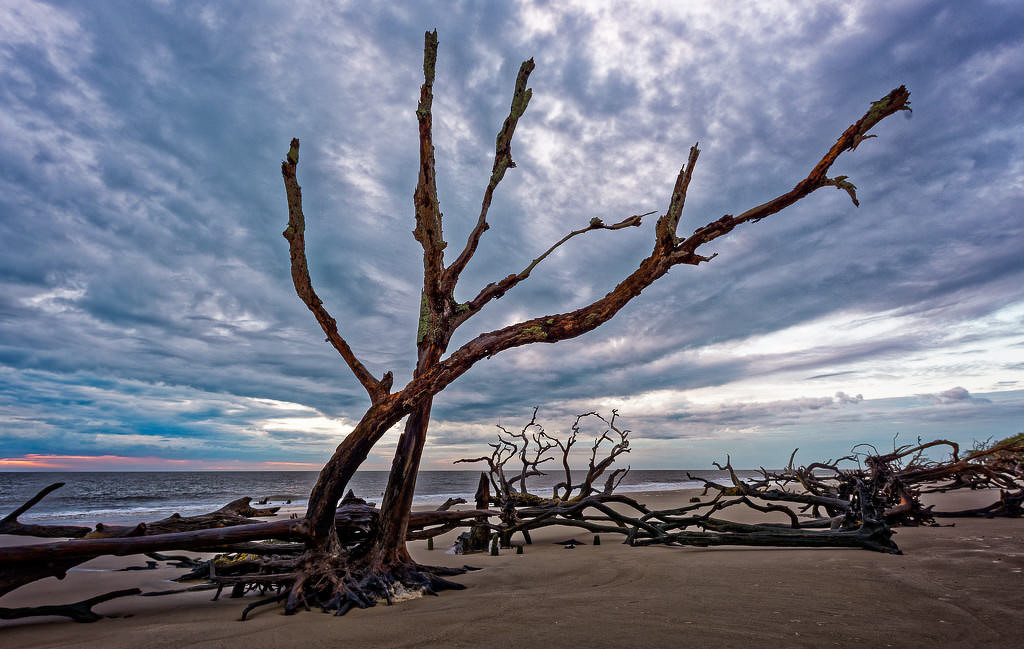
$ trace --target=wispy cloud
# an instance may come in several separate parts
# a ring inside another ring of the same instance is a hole
[[[440,40],[434,115],[438,186],[450,251],[458,249],[475,220],[519,62],[534,56],[533,98],[512,146],[515,162],[495,197],[488,231],[455,296],[460,299],[522,267],[563,234],[595,217],[613,219],[666,207],[675,175],[694,141],[703,147],[680,228],[692,228],[786,192],[871,101],[903,82],[913,91],[913,118],[891,120],[835,169],[857,184],[862,206],[856,210],[842,192],[823,192],[762,223],[738,229],[712,247],[721,255],[708,265],[675,269],[601,329],[572,342],[516,349],[480,364],[437,398],[425,466],[440,468],[537,404],[557,422],[577,411],[618,407],[637,439],[633,466],[687,463],[672,456],[709,458],[728,446],[752,463],[794,445],[838,456],[852,440],[931,432],[962,440],[1019,431],[1024,380],[1024,220],[1024,145],[1021,40],[1024,10],[1013,3],[617,2],[361,5],[350,3],[55,3],[27,0],[0,4],[0,453],[13,462],[71,462],[56,456],[164,459],[199,467],[318,465],[357,422],[367,401],[292,290],[284,241],[285,205],[277,168],[291,137],[300,136],[311,276],[348,339],[375,374],[392,369],[399,386],[412,375],[421,268],[418,246],[411,236],[422,32],[437,26]],[[452,345],[512,320],[572,309],[609,291],[651,249],[650,227],[575,239],[457,335]],[[370,455],[373,468],[388,468],[394,432]]]

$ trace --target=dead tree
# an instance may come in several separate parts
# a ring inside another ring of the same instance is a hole
[[[526,478],[545,474],[539,469],[542,463],[560,459],[565,479],[553,486],[552,501],[575,500],[598,493],[610,494],[628,473],[629,468],[619,468],[609,473],[602,492],[593,486],[620,454],[629,452],[628,430],[621,429],[614,423],[619,413],[613,409],[611,419],[606,419],[595,411],[577,415],[565,440],[549,434],[536,421],[537,407],[530,420],[519,432],[513,432],[499,425],[498,441],[488,444],[493,450],[491,456],[457,459],[454,464],[487,462],[488,472],[484,474],[495,492],[490,501],[497,505],[512,503],[516,505],[534,504],[544,499],[527,491]],[[605,430],[593,440],[585,476],[580,483],[574,484],[572,474],[571,453],[581,431],[581,421],[588,417],[596,418],[604,424]],[[515,457],[522,463],[519,474],[510,479],[506,476],[505,465]],[[550,454],[556,448],[561,452],[560,457]]]
[[[596,413],[578,416],[571,433],[564,441],[546,433],[536,422],[536,410],[528,426],[539,427],[531,440],[524,431],[514,434],[503,428],[490,457],[468,458],[456,462],[487,462],[496,495],[490,500],[502,510],[499,532],[505,545],[512,534],[553,525],[570,525],[596,532],[629,532],[629,542],[644,545],[663,543],[698,545],[750,544],[806,547],[853,546],[889,552],[899,551],[891,539],[891,525],[934,525],[936,517],[973,516],[1021,516],[1024,490],[1024,435],[979,445],[961,458],[958,444],[944,439],[897,446],[887,454],[868,444],[857,444],[848,456],[795,467],[795,450],[785,468],[776,472],[762,469],[760,478],[740,479],[729,461],[714,466],[730,476],[725,484],[690,474],[688,478],[704,483],[704,494],[715,492],[713,500],[669,511],[650,511],[626,496],[612,493],[621,468],[612,472],[602,493],[592,487],[595,478],[622,452],[628,452],[627,432],[615,427],[615,411],[607,429],[594,443],[585,479],[580,484],[580,493],[572,497],[563,489],[572,483],[569,453],[577,441],[580,418]],[[523,464],[522,474],[539,475],[538,465],[555,458],[546,452],[559,449],[566,480],[556,486],[551,499],[516,491],[505,475],[505,463],[519,456]],[[1000,499],[986,507],[955,512],[936,512],[919,500],[922,493],[959,489],[1000,488]],[[830,529],[828,534],[779,531],[776,523],[748,525],[710,517],[736,505],[787,516],[791,530]],[[599,461],[596,451],[613,430],[620,435],[620,442]],[[949,459],[931,460],[925,453],[936,448],[949,448]],[[665,523],[697,527],[701,530],[668,534]],[[610,502],[638,512],[638,519],[608,507]]]
[[[565,480],[553,486],[553,499],[567,501],[588,497],[599,492],[593,485],[614,462],[619,455],[630,452],[628,437],[630,431],[621,429],[614,423],[619,413],[614,409],[609,420],[594,411],[578,415],[564,444],[559,439],[548,437],[561,451]],[[580,430],[580,421],[587,417],[595,417],[606,425],[605,430],[593,441],[587,470],[582,482],[578,484],[573,484],[569,459],[572,446],[576,443]],[[617,468],[608,475],[602,493],[610,495],[614,489],[625,477],[629,470],[628,466],[624,468]],[[604,456],[598,459],[599,450],[605,452]]]
[[[104,555],[152,554],[162,550],[182,549],[211,552],[239,552],[258,555],[298,554],[304,547],[301,543],[283,543],[279,541],[300,541],[304,538],[295,530],[302,521],[294,519],[266,522],[254,520],[246,516],[274,516],[277,508],[256,509],[249,506],[250,498],[238,499],[213,512],[192,516],[172,515],[158,521],[127,526],[98,523],[94,528],[51,525],[17,525],[3,529],[4,534],[49,538],[70,537],[72,541],[4,547],[0,548],[0,596],[26,583],[50,576],[63,578],[68,569],[93,558]],[[350,493],[342,500],[335,517],[335,532],[342,546],[351,547],[363,542],[374,532],[379,519],[379,509]],[[451,511],[445,506],[431,512],[413,512],[408,527],[408,540],[432,538],[456,528],[468,526],[477,519],[498,515],[497,511],[485,509]],[[15,519],[64,483],[55,483],[45,488],[2,520]],[[267,539],[279,542],[263,544]]]
[[[999,511],[1004,515],[1015,515],[1014,503],[1024,491],[1024,440],[1018,436],[993,444],[983,444],[961,457],[959,445],[946,439],[900,446],[889,453],[880,453],[873,447],[860,455],[867,476],[885,504],[885,518],[891,522],[904,525],[934,524],[935,512],[929,507],[923,506],[920,499],[922,493],[948,491],[964,488],[998,488],[1003,490],[1001,499],[992,505],[992,511]],[[937,461],[927,458],[924,452],[937,447],[949,448],[949,458]],[[1019,496],[1014,498],[1013,490],[1017,490]]]
[[[729,472],[732,487],[690,476],[705,483],[705,493],[712,489],[718,492],[712,500],[669,510],[653,511],[629,496],[613,493],[629,469],[612,470],[601,492],[592,486],[597,479],[622,454],[628,452],[628,431],[616,426],[617,411],[608,420],[593,412],[577,416],[565,441],[547,433],[536,421],[536,408],[529,423],[517,434],[502,427],[490,456],[458,460],[454,463],[486,462],[489,469],[480,482],[494,486],[497,494],[489,500],[502,510],[498,531],[504,547],[516,531],[529,538],[529,531],[556,525],[574,527],[597,533],[622,535],[624,542],[635,546],[660,544],[698,546],[738,545],[784,547],[856,547],[891,553],[901,552],[892,539],[892,532],[882,513],[881,502],[863,480],[851,477],[849,491],[832,490],[815,478],[804,478],[810,489],[797,493],[784,489],[791,476],[775,480],[765,471],[765,479],[748,483],[739,478],[729,462],[716,467]],[[537,466],[556,457],[559,453],[566,480],[555,486],[550,499],[516,489],[505,476],[505,465],[517,456],[523,464],[520,474],[542,475]],[[597,417],[606,427],[593,443],[583,481],[573,484],[570,453],[581,431],[580,420],[589,416]],[[739,523],[716,517],[718,513],[735,506],[743,506],[765,513],[782,513],[788,518],[789,523]],[[825,508],[835,517],[819,521],[801,521],[795,509],[769,500]],[[796,475],[812,474],[801,467]],[[535,427],[537,431],[528,437],[527,431]]]
[[[1015,437],[992,444],[981,444],[961,458],[959,445],[946,439],[896,446],[891,452],[883,453],[871,444],[857,444],[848,456],[794,467],[795,449],[786,468],[779,471],[761,470],[761,477],[754,480],[741,480],[728,462],[718,468],[729,472],[731,484],[725,485],[690,475],[705,484],[705,494],[710,490],[717,491],[718,497],[735,496],[762,501],[784,501],[796,503],[815,520],[799,523],[803,527],[832,525],[857,513],[852,499],[862,484],[871,501],[871,506],[888,525],[935,525],[935,517],[966,516],[1019,516],[1024,484],[1024,439]],[[936,512],[921,502],[922,493],[951,491],[962,488],[981,489],[1000,489],[1000,500],[986,507],[958,512]],[[931,460],[925,452],[940,448],[948,448],[948,459]]]
[[[614,489],[628,473],[628,467],[615,469],[608,476],[603,491],[598,491],[593,485],[620,455],[629,452],[628,431],[620,428],[615,423],[618,413],[614,409],[609,420],[594,411],[577,415],[565,440],[547,433],[537,421],[537,408],[533,409],[531,420],[516,433],[498,424],[497,441],[489,444],[492,449],[491,456],[457,459],[453,464],[486,462],[489,471],[481,474],[481,484],[489,484],[494,490],[494,495],[487,495],[488,503],[497,506],[501,513],[500,540],[502,547],[508,547],[511,539],[511,530],[522,532],[527,543],[531,542],[528,528],[523,527],[518,508],[524,506],[546,506],[562,502],[577,501],[594,495],[611,496]],[[574,485],[570,457],[581,432],[581,421],[589,417],[595,418],[604,424],[602,433],[595,438],[591,448],[586,474],[580,483]],[[559,458],[566,478],[553,487],[552,497],[548,499],[528,492],[527,477],[545,475],[539,466]],[[473,549],[482,550],[485,538],[478,526],[471,534]],[[506,473],[506,464],[517,457],[521,464],[518,474],[509,479]],[[489,530],[494,526],[487,524],[482,526]],[[556,448],[560,453],[560,458],[555,453]]]
[[[416,342],[417,360],[411,381],[394,391],[391,371],[375,374],[361,362],[312,286],[305,250],[305,218],[297,173],[300,141],[293,139],[281,168],[288,205],[288,224],[283,234],[288,241],[293,283],[298,295],[317,320],[327,338],[368,393],[369,407],[323,468],[310,496],[306,513],[289,532],[305,542],[306,552],[291,566],[278,567],[289,587],[285,610],[290,613],[314,604],[337,613],[371,605],[379,599],[390,601],[397,588],[429,592],[461,586],[442,577],[455,571],[414,564],[405,547],[415,480],[425,441],[433,397],[477,363],[514,347],[572,339],[598,328],[674,266],[704,264],[717,255],[700,255],[701,247],[743,225],[767,218],[826,186],[842,189],[857,203],[855,187],[845,176],[829,177],[829,170],[842,153],[854,150],[871,135],[870,130],[886,117],[909,109],[909,91],[902,85],[871,104],[869,109],[842,133],[804,177],[790,189],[746,210],[711,220],[688,235],[678,234],[683,207],[700,151],[695,144],[676,178],[666,209],[654,222],[651,252],[605,296],[579,308],[538,317],[480,334],[450,353],[448,347],[454,332],[488,305],[527,279],[549,255],[573,238],[595,231],[612,231],[641,226],[643,218],[654,212],[629,216],[608,225],[600,216],[565,235],[523,268],[477,290],[466,302],[455,299],[460,278],[489,225],[488,213],[495,190],[508,170],[515,167],[510,148],[514,132],[533,95],[527,84],[535,63],[528,59],[519,69],[508,115],[497,135],[494,159],[475,224],[458,254],[446,264],[446,246],[435,181],[432,104],[438,40],[435,32],[425,33],[422,86],[416,112],[419,136],[419,172],[413,198],[415,218],[414,236],[423,249],[423,285]],[[380,512],[379,524],[364,542],[352,548],[342,546],[335,525],[338,504],[350,480],[378,440],[403,418],[408,418],[398,444]]]

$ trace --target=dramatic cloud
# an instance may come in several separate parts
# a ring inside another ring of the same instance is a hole
[[[952,404],[961,402],[980,403],[991,403],[992,400],[973,396],[961,386],[957,386],[936,394],[930,394],[920,395],[924,398],[939,404]]]
[[[785,212],[739,229],[710,247],[720,256],[708,265],[675,269],[599,330],[571,342],[515,349],[480,364],[438,397],[424,467],[449,469],[452,458],[484,451],[497,423],[526,420],[535,404],[550,431],[570,424],[574,413],[615,407],[634,435],[633,467],[701,466],[729,451],[743,465],[778,464],[793,450],[840,456],[857,440],[886,444],[896,435],[939,435],[962,442],[1024,430],[1024,84],[1024,8],[1017,2],[640,2],[393,3],[0,1],[0,468],[317,467],[359,419],[367,400],[292,289],[282,231],[287,213],[278,169],[291,137],[300,137],[311,278],[354,349],[377,376],[391,369],[399,386],[412,376],[422,264],[411,234],[417,148],[415,115],[424,29],[438,28],[440,43],[434,106],[439,192],[450,250],[459,250],[475,219],[519,63],[534,56],[533,97],[512,145],[516,163],[496,193],[488,232],[455,297],[521,269],[562,235],[597,216],[607,221],[667,207],[675,175],[694,141],[702,147],[680,230],[733,214],[787,191],[870,103],[903,82],[912,91],[913,116],[892,118],[834,169],[858,185],[859,210],[842,191],[821,191]],[[606,293],[649,252],[651,224],[574,239],[458,335],[452,345],[517,320],[577,307]],[[388,468],[396,435],[388,434],[370,458],[371,468]]]

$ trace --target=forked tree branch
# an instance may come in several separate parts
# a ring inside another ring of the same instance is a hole
[[[485,190],[477,223],[468,238],[465,248],[459,256],[445,271],[442,290],[452,295],[461,273],[475,253],[481,236],[489,227],[486,219],[494,191],[508,169],[516,166],[511,156],[511,142],[518,120],[524,113],[532,96],[532,89],[527,88],[528,79],[535,66],[532,58],[522,63],[517,77],[509,114],[496,138],[494,162],[491,175]]]
[[[586,227],[570,232],[550,247],[538,257],[532,260],[530,264],[521,272],[509,275],[498,282],[488,284],[470,301],[461,305],[454,321],[456,327],[482,309],[488,302],[501,297],[510,289],[529,277],[535,267],[562,245],[575,236],[596,230],[617,230],[629,227],[640,227],[643,217],[655,213],[649,212],[644,214],[631,216],[611,225],[607,225],[598,217],[592,218]]]
[[[691,147],[687,163],[679,172],[673,191],[669,207],[665,215],[658,219],[656,226],[656,237],[659,244],[664,251],[671,251],[679,241],[676,233],[685,201],[686,195],[695,165],[700,152],[697,144]]]
[[[900,111],[909,110],[909,91],[901,85],[879,101],[873,102],[867,113],[847,129],[807,176],[790,191],[744,212],[738,218],[727,215],[699,229],[692,235],[668,251],[657,237],[653,252],[639,264],[638,268],[603,298],[571,312],[542,316],[482,334],[466,343],[422,377],[424,390],[435,394],[476,362],[510,348],[538,342],[551,343],[575,337],[594,329],[608,320],[648,286],[678,264],[696,265],[712,258],[695,253],[700,246],[728,233],[738,225],[748,221],[756,221],[776,213],[819,188],[836,184],[825,175],[842,152],[853,149],[866,138],[869,129],[886,117]],[[691,164],[681,170],[676,186],[685,189]],[[421,387],[414,381],[406,391],[406,397],[415,398]],[[691,150],[691,160],[695,162],[696,156]]]
[[[381,380],[375,379],[356,356],[340,333],[336,321],[325,308],[312,286],[306,256],[304,235],[305,227],[301,191],[296,176],[299,152],[299,139],[293,138],[286,158],[282,163],[282,174],[286,190],[289,216],[288,225],[283,234],[289,244],[292,280],[297,294],[314,315],[327,336],[326,340],[339,352],[353,373],[367,391],[373,403],[378,403],[388,396],[394,378],[390,371],[386,372]]]
[[[436,55],[436,35],[426,34],[424,54],[424,79],[419,110],[421,166],[416,195],[417,237],[424,249],[424,283],[416,373],[403,389],[374,403],[328,462],[311,494],[307,520],[314,521],[307,531],[310,545],[321,548],[330,541],[330,518],[348,480],[384,432],[403,417],[425,406],[436,395],[479,361],[513,347],[540,342],[556,342],[577,337],[602,325],[676,264],[699,264],[713,258],[697,254],[698,247],[734,229],[739,223],[758,220],[780,210],[819,188],[831,185],[854,194],[852,184],[842,177],[828,178],[827,171],[842,152],[853,149],[869,136],[868,131],[879,121],[896,112],[908,109],[909,93],[902,86],[872,105],[871,109],[845,132],[805,179],[788,192],[735,217],[727,216],[708,224],[680,243],[671,230],[677,225],[698,152],[694,146],[687,165],[681,168],[662,228],[656,228],[653,251],[607,295],[573,311],[534,318],[476,336],[442,360],[454,329],[483,305],[526,277],[553,249],[547,251],[520,274],[514,275],[482,291],[477,304],[455,304],[453,296],[441,291],[443,281],[443,243],[434,176],[430,107]],[[615,229],[638,225],[639,215],[608,227],[597,220],[588,229]],[[414,467],[421,449],[410,447],[404,466]]]
[[[678,244],[672,256],[674,263],[684,263],[697,264],[704,259],[694,254],[698,247],[729,232],[738,225],[750,221],[757,221],[780,211],[820,188],[827,186],[834,186],[847,192],[855,205],[859,206],[854,185],[847,180],[847,176],[827,177],[829,169],[843,152],[855,150],[860,143],[875,135],[868,135],[868,131],[885,117],[900,111],[909,111],[909,92],[905,86],[900,86],[881,99],[872,103],[871,108],[855,123],[847,128],[825,155],[818,162],[808,176],[795,185],[792,190],[773,199],[745,211],[738,216],[726,215],[718,220],[698,229],[684,241]]]

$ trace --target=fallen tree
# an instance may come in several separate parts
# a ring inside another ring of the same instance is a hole
[[[459,459],[455,463],[487,463],[488,471],[482,475],[481,484],[489,484],[495,491],[486,498],[501,511],[498,533],[503,546],[508,546],[514,533],[523,533],[525,542],[530,542],[529,531],[554,525],[580,528],[589,532],[622,535],[626,543],[633,545],[666,544],[696,546],[738,545],[788,547],[857,547],[896,554],[901,553],[881,512],[882,499],[862,480],[854,477],[846,494],[829,496],[767,488],[769,480],[752,487],[739,478],[729,463],[716,467],[728,471],[735,485],[731,488],[690,475],[691,480],[703,480],[707,489],[719,489],[715,499],[669,510],[652,511],[633,498],[614,492],[628,473],[629,467],[609,471],[602,490],[593,486],[622,453],[629,453],[629,431],[617,426],[617,410],[608,419],[593,411],[577,415],[565,440],[547,433],[538,422],[536,408],[529,422],[521,430],[513,432],[501,426],[490,456]],[[580,440],[581,420],[594,417],[605,425],[585,454],[587,463],[580,480],[573,481],[570,453]],[[737,504],[765,513],[784,513],[790,523],[737,523],[712,516]],[[549,498],[530,493],[526,488],[528,477],[545,475],[539,467],[548,462],[560,462],[565,479],[555,485]],[[840,513],[824,531],[815,531],[822,526],[813,521],[803,524],[795,510],[775,501],[826,506]],[[470,548],[480,550],[480,533],[471,535]],[[520,468],[513,470],[508,463],[518,458]]]
[[[488,471],[481,476],[481,485],[491,487],[478,494],[478,503],[494,505],[502,512],[498,531],[503,545],[509,545],[513,533],[522,532],[529,543],[529,530],[555,525],[571,526],[597,533],[623,534],[632,545],[670,544],[706,546],[717,545],[760,545],[782,547],[858,547],[892,553],[900,552],[892,539],[891,526],[933,524],[936,517],[971,516],[1020,516],[1024,490],[1024,435],[983,443],[961,457],[959,445],[944,439],[899,446],[884,454],[872,445],[860,444],[845,457],[794,467],[795,449],[785,469],[776,471],[760,470],[761,477],[741,479],[729,461],[714,466],[728,475],[728,485],[690,474],[688,478],[704,485],[703,495],[716,494],[710,500],[667,511],[651,511],[630,497],[613,492],[629,471],[620,467],[610,473],[602,491],[592,486],[621,453],[629,453],[628,431],[616,426],[617,412],[607,419],[594,412],[577,415],[565,441],[549,434],[537,421],[536,408],[527,424],[515,432],[501,426],[490,456],[459,459],[455,463],[487,463]],[[921,503],[921,493],[966,489],[1000,488],[1000,499],[987,507],[955,512],[936,512]],[[582,479],[573,483],[569,456],[580,434],[580,421],[591,416],[607,425],[592,443]],[[543,475],[541,465],[560,462],[566,479],[555,485],[550,498],[528,492],[526,479]],[[788,523],[739,523],[714,517],[719,512],[740,505],[765,513],[785,515]],[[930,460],[927,451],[948,448],[948,458]],[[480,532],[471,535],[469,548],[483,550]],[[518,459],[518,469],[509,465]]]
[[[212,513],[185,517],[176,514],[155,523],[142,523],[132,526],[111,526],[98,523],[95,529],[63,526],[29,526],[4,533],[53,538],[62,530],[86,531],[74,540],[5,547],[0,548],[0,596],[31,581],[51,576],[63,578],[69,569],[91,559],[104,555],[123,556],[173,550],[189,550],[201,552],[221,552],[236,551],[273,556],[295,555],[301,552],[302,545],[258,544],[254,541],[302,541],[301,519],[285,519],[267,522],[253,520],[235,513],[239,511],[273,516],[265,510],[255,510],[248,506],[250,498],[241,498]],[[378,524],[379,510],[350,493],[342,502],[335,515],[335,533],[344,547],[356,546],[370,536]],[[410,517],[409,540],[431,538],[456,528],[469,525],[475,518],[499,514],[491,510],[443,511],[416,512]],[[57,483],[47,487],[15,511],[22,514],[63,483]]]
[[[506,547],[517,532],[529,542],[529,531],[556,525],[621,536],[630,545],[817,547],[858,548],[897,554],[901,552],[892,539],[892,525],[934,523],[928,516],[1020,516],[1020,490],[1024,483],[1024,440],[1020,436],[978,445],[961,458],[958,444],[944,440],[900,446],[885,454],[869,445],[858,445],[848,457],[794,467],[795,450],[786,468],[776,471],[760,470],[760,477],[741,479],[729,461],[716,467],[728,475],[729,485],[689,474],[714,498],[670,510],[652,510],[627,495],[614,492],[628,473],[628,467],[610,470],[617,457],[629,452],[629,431],[617,425],[618,412],[606,418],[594,412],[577,415],[565,440],[546,432],[538,422],[535,408],[529,422],[516,432],[500,426],[491,455],[454,461],[487,463],[477,494],[477,510],[450,510],[463,499],[450,499],[436,510],[411,513],[406,539],[430,539],[453,529],[472,527],[480,551],[495,533]],[[153,523],[124,526],[101,525],[78,540],[0,548],[0,594],[49,575],[61,577],[72,567],[97,556],[146,554],[157,560],[173,559],[219,590],[230,585],[233,597],[250,592],[275,593],[246,607],[243,617],[256,607],[286,600],[304,545],[300,519],[259,522],[239,514],[274,516],[273,510],[252,508],[243,497],[212,513],[186,517],[175,515]],[[358,548],[370,538],[379,524],[380,510],[349,493],[335,512],[335,532],[343,548]],[[956,512],[933,512],[919,502],[921,492],[1002,487],[1000,500],[987,507]],[[60,614],[82,622],[100,619],[90,607],[109,599],[138,593],[120,591],[73,604],[0,610],[0,618]],[[574,479],[570,452],[580,448],[581,422],[589,417],[605,425],[590,445],[581,479]],[[184,557],[163,557],[157,551],[180,550],[246,553],[242,560],[229,561],[227,569],[215,570],[216,560],[196,562]],[[527,479],[545,475],[540,466],[559,461],[565,479],[553,485],[550,498],[529,492]],[[737,506],[783,515],[788,522],[742,523],[721,518],[719,513]],[[4,519],[15,519],[58,487],[59,483],[47,487]],[[7,533],[22,534],[89,529],[62,526],[26,526]],[[950,448],[949,457],[938,461],[925,458],[925,450]],[[593,486],[607,472],[603,490]],[[457,568],[437,568],[438,573],[463,571]],[[841,463],[857,462],[857,467],[844,468]],[[1017,487],[1016,495],[1004,488]]]
[[[520,65],[508,114],[497,135],[493,163],[476,220],[460,252],[448,264],[435,178],[432,105],[438,41],[436,32],[427,32],[424,41],[423,78],[416,114],[419,136],[419,173],[414,193],[415,235],[423,250],[423,281],[413,377],[402,389],[393,390],[393,372],[372,373],[355,354],[314,289],[307,262],[302,194],[297,178],[299,140],[293,139],[281,167],[288,207],[288,224],[283,234],[288,242],[292,279],[297,294],[368,395],[369,407],[323,468],[311,492],[305,516],[287,523],[289,538],[301,539],[305,549],[299,557],[277,567],[279,586],[288,585],[285,610],[289,613],[315,605],[340,614],[354,606],[365,607],[405,591],[433,592],[462,586],[443,578],[454,570],[417,565],[405,549],[412,518],[411,504],[434,397],[480,361],[519,346],[572,339],[598,328],[673,268],[680,265],[698,266],[718,256],[699,254],[702,247],[741,226],[772,216],[826,186],[845,191],[857,206],[856,187],[844,176],[828,176],[837,158],[875,136],[869,132],[886,117],[909,109],[909,91],[901,85],[870,105],[867,111],[848,127],[792,188],[738,213],[716,217],[687,235],[679,235],[683,207],[700,152],[695,144],[679,172],[665,210],[654,222],[651,252],[605,296],[579,307],[519,322],[477,335],[449,354],[448,347],[455,331],[492,303],[530,277],[545,259],[573,238],[597,231],[614,231],[641,226],[644,218],[654,212],[635,214],[609,224],[598,216],[560,239],[518,271],[478,289],[466,302],[455,299],[459,281],[489,224],[486,218],[496,189],[508,170],[516,166],[511,153],[512,136],[533,95],[527,84],[534,65],[532,58]],[[350,480],[381,436],[405,418],[375,528],[359,543],[348,548],[340,539],[336,522],[340,502]],[[71,541],[52,552],[49,561],[59,562],[90,541]],[[112,549],[127,549],[133,538],[108,539]],[[228,536],[242,534],[247,525],[209,532]],[[253,572],[250,585],[266,583],[266,573]],[[192,547],[209,547],[208,537],[193,537]]]

